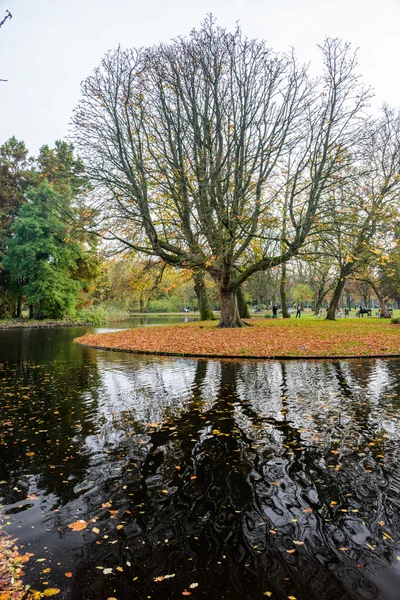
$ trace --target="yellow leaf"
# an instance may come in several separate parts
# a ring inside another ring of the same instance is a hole
[[[47,597],[56,595],[60,593],[60,589],[56,588],[47,588],[43,593],[42,591],[42,596],[43,596]]]

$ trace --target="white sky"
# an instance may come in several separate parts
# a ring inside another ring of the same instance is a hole
[[[364,81],[374,87],[376,94],[375,106],[386,102],[400,108],[400,83],[398,63],[400,55],[400,0],[202,0],[42,0],[0,0],[0,21],[8,8],[14,17],[0,29],[0,78],[8,79],[8,83],[0,83],[0,144],[13,135],[25,141],[31,153],[36,154],[40,146],[46,143],[53,146],[55,140],[66,136],[72,111],[78,100],[80,82],[89,75],[98,64],[103,54],[119,44],[126,47],[151,45],[188,32],[199,24],[211,11],[221,26],[232,28],[238,20],[247,37],[265,38],[275,50],[285,51],[293,45],[302,61],[318,62],[319,56],[315,46],[327,36],[341,38],[360,48],[359,59]]]

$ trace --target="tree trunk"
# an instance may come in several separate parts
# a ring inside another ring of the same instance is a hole
[[[219,285],[220,311],[221,309],[220,321],[218,325],[219,328],[233,328],[242,327],[246,324],[240,318],[237,302],[237,295],[236,290],[232,290],[231,288],[225,288]]]
[[[240,318],[250,318],[250,314],[248,305],[245,299],[243,291],[242,290],[240,286],[237,290],[237,301],[239,314]]]
[[[31,303],[31,305],[29,305],[29,319],[33,319],[34,317],[34,307]]]
[[[346,299],[347,307],[350,312],[351,309],[351,295],[349,291],[350,290],[346,290]]]
[[[16,318],[21,318],[22,316],[22,298],[21,295],[18,299],[17,303]]]
[[[281,270],[280,294],[281,301],[282,315],[283,318],[290,318],[290,314],[288,311],[287,307],[286,284],[286,264],[283,264]]]
[[[373,288],[378,298],[380,305],[380,317],[383,318],[391,318],[391,314],[390,313],[385,299],[382,295],[377,287],[374,283],[370,282],[371,287]]]
[[[314,314],[318,314],[322,306],[323,301],[326,294],[326,293],[322,287],[318,289],[317,294],[315,305],[315,307]]]
[[[196,273],[193,278],[195,283],[194,287],[195,291],[198,301],[200,316],[200,321],[213,320],[215,318],[211,309],[206,291],[204,280],[204,275],[201,273]]]
[[[340,277],[333,294],[332,299],[329,305],[326,318],[328,320],[335,320],[336,314],[339,304],[342,293],[346,282],[346,278],[344,276],[340,276]]]

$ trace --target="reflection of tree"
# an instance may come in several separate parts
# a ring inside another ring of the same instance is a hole
[[[117,522],[124,525],[118,532],[104,510],[99,523],[109,531],[114,545],[107,547],[108,564],[104,564],[104,546],[91,543],[80,566],[76,585],[88,590],[87,598],[97,598],[101,588],[93,587],[95,565],[113,566],[127,561],[133,566],[116,578],[101,581],[103,593],[125,598],[124,590],[136,576],[135,592],[139,598],[154,594],[162,598],[170,598],[168,590],[182,590],[193,581],[200,582],[202,598],[255,598],[268,588],[278,599],[293,595],[300,599],[327,598],[377,598],[381,568],[386,570],[393,553],[390,540],[383,541],[378,523],[386,509],[381,501],[386,483],[372,493],[383,471],[376,469],[367,482],[362,457],[358,456],[358,441],[347,449],[347,443],[355,422],[353,383],[337,365],[314,364],[306,368],[314,375],[307,384],[307,373],[299,373],[292,364],[280,364],[280,410],[275,414],[253,409],[253,397],[246,397],[243,385],[257,382],[260,394],[269,368],[261,369],[255,364],[221,363],[218,401],[212,408],[205,407],[204,387],[208,377],[208,362],[198,361],[191,396],[182,415],[172,417],[148,436],[146,450],[132,442],[129,448],[124,441],[109,459],[116,462],[118,454],[128,467],[121,486],[108,482],[101,496],[120,509]],[[319,374],[339,398],[321,415],[321,399],[314,403],[313,377]],[[173,582],[154,583],[154,577],[176,573]],[[392,539],[400,528],[386,511]],[[299,377],[303,379],[301,392],[305,397],[308,385],[309,398],[298,398]],[[351,424],[340,439],[341,419]],[[311,423],[314,438],[309,437],[307,422]],[[304,417],[304,426],[298,426],[299,416]]]
[[[59,529],[60,543],[79,568],[72,581],[65,581],[65,568],[52,565],[52,578],[62,569],[57,587],[73,586],[72,597],[90,600],[106,597],[175,598],[192,582],[198,582],[197,598],[255,599],[269,589],[278,600],[294,594],[299,600],[375,598],[389,581],[388,563],[396,561],[399,535],[396,430],[395,398],[379,398],[376,382],[383,385],[381,390],[399,392],[399,366],[395,361],[374,361],[359,373],[350,361],[297,363],[189,361],[115,356],[115,363],[103,354],[92,364],[93,353],[81,350],[68,361],[55,348],[39,349],[45,364],[35,366],[28,360],[1,365],[2,392],[0,434],[0,479],[9,482],[0,489],[12,511],[31,502],[27,498],[32,480],[46,495],[55,494],[60,512],[45,511],[45,527]],[[99,535],[92,532],[92,523],[84,534],[72,533],[65,525],[79,518],[88,520],[95,516]],[[99,577],[98,566],[112,567],[114,575]],[[155,583],[155,577],[175,573],[176,577]],[[47,363],[51,353],[55,354],[56,364]]]

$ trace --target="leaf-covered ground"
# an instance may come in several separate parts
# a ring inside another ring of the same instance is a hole
[[[288,320],[249,320],[252,326],[239,329],[218,329],[215,322],[190,323],[181,325],[141,328],[101,334],[88,334],[74,340],[80,344],[108,349],[143,353],[227,357],[281,358],[290,357],[375,356],[400,355],[400,326],[379,319],[366,318],[362,319],[341,319],[336,321]]]

